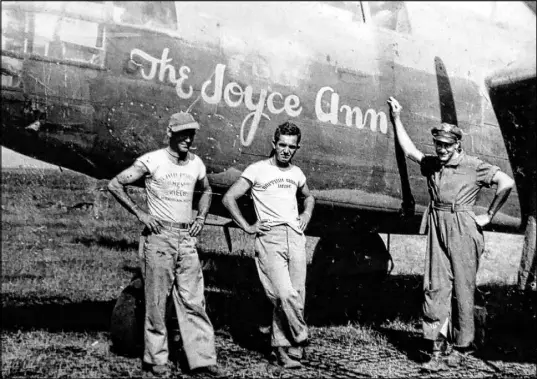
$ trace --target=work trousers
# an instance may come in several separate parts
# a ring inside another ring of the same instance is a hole
[[[273,316],[271,328],[271,346],[276,347],[292,346],[305,341],[308,337],[308,329],[304,317],[306,270],[307,266],[305,246],[305,236],[286,225],[271,226],[271,230],[264,235],[258,235],[255,240],[256,264],[260,280],[269,299],[273,305]]]
[[[154,365],[165,365],[168,360],[168,335],[166,327],[166,306],[168,297],[171,293],[177,317],[178,325],[186,358],[191,369],[217,364],[214,337],[214,331],[205,309],[204,284],[201,266],[196,248],[197,238],[189,236],[188,230],[167,226],[158,234],[149,233],[147,229],[142,233],[141,244],[143,244],[142,271],[144,280],[145,302],[144,339],[144,349],[143,362]]]
[[[473,342],[475,334],[474,307],[474,297],[476,286],[476,276],[480,257],[484,250],[484,237],[482,231],[475,221],[475,215],[472,211],[455,212],[432,210],[428,217],[429,228],[425,271],[424,278],[423,331],[425,339],[437,340],[440,333],[444,334],[458,346],[466,347]]]

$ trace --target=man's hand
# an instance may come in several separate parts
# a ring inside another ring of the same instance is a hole
[[[387,102],[390,106],[390,110],[394,118],[399,117],[402,107],[396,99],[392,97],[391,96]]]
[[[266,232],[271,230],[271,228],[268,224],[268,220],[260,220],[255,223],[255,224],[251,225],[245,229],[245,232],[251,235],[255,235],[259,234],[260,235],[264,235]]]
[[[205,220],[200,217],[197,217],[194,221],[189,230],[189,234],[193,237],[195,237],[199,235],[204,226]]]
[[[483,227],[490,223],[491,222],[491,218],[489,214],[487,213],[485,214],[477,215],[475,218],[476,223],[481,227]]]
[[[163,227],[163,226],[160,221],[151,215],[143,211],[139,211],[138,213],[138,217],[141,222],[153,233],[158,234],[160,233]]]
[[[300,226],[301,231],[304,231],[309,223],[311,216],[308,212],[303,212],[303,213],[299,215],[298,219],[299,223],[299,228]]]

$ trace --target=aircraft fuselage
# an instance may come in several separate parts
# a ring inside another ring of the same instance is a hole
[[[23,47],[2,45],[2,144],[17,151],[100,178],[110,178],[132,163],[140,154],[165,146],[168,117],[177,111],[190,109],[201,125],[194,142],[195,152],[206,163],[211,183],[220,194],[233,183],[248,164],[269,156],[274,127],[288,119],[302,128],[302,144],[293,162],[302,168],[321,209],[332,213],[319,224],[325,226],[336,219],[354,220],[356,214],[380,219],[375,228],[380,231],[417,232],[419,217],[430,199],[417,165],[398,157],[386,99],[394,95],[403,106],[402,120],[419,150],[434,154],[430,128],[448,116],[466,131],[462,148],[513,175],[503,139],[480,78],[484,75],[468,71],[481,69],[468,64],[493,59],[489,50],[484,57],[477,49],[453,56],[462,46],[444,46],[447,36],[431,35],[427,42],[414,22],[413,33],[379,27],[369,22],[373,12],[362,5],[351,13],[322,3],[304,6],[299,3],[183,3],[175,7],[189,21],[174,31],[126,23],[89,13],[83,19],[94,28],[95,46],[65,41],[55,51],[53,41],[39,42],[34,22],[47,6],[13,3],[1,8],[17,9],[23,26]],[[495,219],[494,229],[517,231],[520,225],[520,204],[515,191]],[[404,202],[417,205],[415,215],[404,224],[392,222]],[[486,209],[495,191],[489,188],[479,197],[477,206]],[[452,104],[443,104],[442,91],[454,99]],[[502,33],[496,43],[511,43]],[[294,15],[311,12],[291,20],[288,12]],[[69,10],[62,13],[74,19]]]

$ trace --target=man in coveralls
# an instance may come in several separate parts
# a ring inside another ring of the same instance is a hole
[[[142,268],[144,283],[145,309],[143,369],[159,376],[167,374],[168,350],[168,335],[166,327],[166,306],[168,295],[172,295],[186,358],[191,370],[213,376],[222,376],[221,370],[216,364],[214,331],[205,309],[204,286],[202,271],[196,248],[197,236],[202,229],[211,203],[212,191],[207,178],[205,166],[199,157],[189,151],[199,126],[190,113],[179,112],[171,115],[167,131],[170,146],[142,155],[130,166],[111,180],[107,188],[124,207],[145,225],[140,242],[143,251]],[[144,178],[148,212],[137,206],[125,190],[126,186]],[[202,194],[199,201],[198,212],[195,220],[191,223],[193,194],[196,187],[201,188]]]
[[[462,131],[455,125],[443,123],[431,130],[437,156],[425,155],[415,147],[404,128],[400,118],[401,106],[395,98],[391,97],[388,101],[394,121],[396,134],[402,149],[407,157],[420,164],[422,174],[426,177],[431,202],[424,218],[428,225],[428,234],[426,264],[424,277],[423,328],[424,339],[431,341],[431,360],[424,363],[423,368],[430,371],[438,371],[458,364],[462,354],[472,351],[475,331],[474,320],[474,296],[479,259],[484,250],[484,237],[482,228],[489,223],[506,200],[514,185],[514,181],[497,167],[487,163],[476,157],[466,155],[460,145]],[[497,189],[493,200],[485,214],[475,215],[472,209],[480,189],[497,184]]]
[[[270,301],[274,305],[271,329],[271,344],[280,365],[286,368],[298,368],[303,354],[303,348],[308,338],[308,330],[304,318],[306,268],[307,268],[304,231],[309,223],[315,202],[306,183],[306,178],[301,169],[290,162],[299,148],[301,137],[300,129],[292,123],[287,122],[278,126],[274,134],[272,156],[268,159],[259,161],[248,166],[239,178],[224,196],[223,203],[230,212],[234,220],[246,233],[255,235],[255,260],[260,280]],[[236,200],[251,189],[257,220],[252,226],[244,219]],[[297,203],[297,191],[304,196],[304,211],[299,215]]]

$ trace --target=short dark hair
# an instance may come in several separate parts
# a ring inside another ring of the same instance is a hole
[[[293,123],[287,121],[276,128],[274,135],[274,142],[276,143],[279,139],[280,135],[298,136],[297,137],[297,144],[299,144],[301,139],[301,132],[298,126],[297,126]]]

